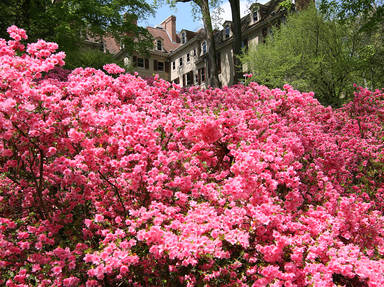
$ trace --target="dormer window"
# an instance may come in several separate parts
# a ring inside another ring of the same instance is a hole
[[[254,10],[252,14],[253,20],[254,23],[258,21],[259,19],[258,13],[258,9],[257,9],[255,10]]]
[[[186,32],[182,32],[181,39],[182,37],[181,41],[183,45],[184,44],[187,42]]]
[[[162,41],[161,40],[157,40],[156,43],[156,48],[158,51],[162,51]]]
[[[230,36],[230,27],[231,26],[227,25],[225,27],[225,39],[229,38]]]
[[[207,52],[207,42],[205,41],[203,41],[202,46],[202,54],[206,54]]]

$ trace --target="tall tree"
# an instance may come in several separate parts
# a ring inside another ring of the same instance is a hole
[[[242,52],[243,41],[242,34],[241,15],[240,4],[240,0],[229,0],[232,16],[232,31],[233,35],[232,48],[233,52],[234,74],[233,84],[237,84],[242,77],[243,72],[240,59]],[[270,14],[281,1],[282,0],[271,0],[268,5],[269,9],[267,13]]]
[[[247,53],[242,59],[254,76],[253,80],[273,88],[282,86],[287,82],[302,91],[314,91],[317,98],[324,104],[339,106],[346,100],[346,95],[352,95],[354,83],[372,88],[382,88],[384,84],[384,76],[383,39],[382,32],[362,37],[359,31],[359,23],[352,23],[344,24],[334,20],[327,20],[313,6],[306,10],[289,16],[286,25],[282,25],[280,29],[275,30],[272,37],[268,37],[266,43],[250,48]]]
[[[218,77],[218,73],[216,51],[216,47],[214,39],[214,33],[211,15],[211,7],[216,7],[219,2],[216,0],[166,0],[166,2],[172,6],[177,2],[182,3],[186,3],[190,2],[196,4],[199,8],[204,25],[204,28],[206,32],[207,49],[208,51],[207,55],[208,63],[208,85],[212,87],[221,87],[220,82]],[[154,3],[158,6],[162,1],[155,0]]]
[[[238,0],[229,0],[231,8],[232,16],[232,26],[233,40],[232,44],[233,54],[234,74],[234,78],[233,81],[235,84],[238,83],[240,78],[241,78],[242,74],[241,62],[239,56],[241,55],[242,43],[241,17],[240,10],[240,1]]]
[[[208,84],[213,87],[220,87],[220,83],[218,77],[217,59],[216,54],[216,47],[214,37],[213,27],[212,22],[210,10],[210,4],[218,2],[206,0],[176,0],[176,2],[183,2],[181,3],[191,2],[195,3],[200,9],[206,33],[207,46],[208,50],[208,70],[209,68],[208,76],[209,74],[208,80]]]
[[[135,20],[139,17],[143,17],[153,12],[152,8],[145,0],[83,0],[79,1],[75,0],[4,0],[0,2],[0,37],[7,38],[6,28],[14,24],[26,30],[31,41],[41,38],[45,40],[54,41],[58,43],[61,50],[68,52],[73,52],[86,37],[100,38],[105,35],[111,35],[118,41],[125,45],[127,50],[146,49],[151,41],[149,35],[146,30],[135,25]],[[141,41],[132,41],[132,36],[143,40]]]

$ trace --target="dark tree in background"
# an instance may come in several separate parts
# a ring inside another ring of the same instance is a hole
[[[235,84],[239,82],[239,79],[243,78],[242,77],[242,71],[241,62],[239,58],[241,54],[242,44],[241,18],[240,9],[240,1],[238,0],[229,0],[231,8],[232,16],[232,26],[233,40],[232,44],[233,54],[234,72],[234,76],[233,83]]]
[[[15,25],[26,30],[29,36],[31,42],[41,39],[58,43],[60,50],[64,50],[68,55],[66,62],[71,61],[71,56],[75,57],[76,53],[80,47],[82,42],[86,37],[91,36],[95,39],[101,39],[102,36],[107,35],[115,37],[125,48],[128,52],[136,50],[143,51],[147,50],[152,43],[149,33],[143,28],[139,27],[135,24],[135,20],[139,17],[144,17],[154,12],[151,7],[145,0],[33,0],[2,0],[0,3],[0,38],[9,38],[6,30],[10,25]],[[133,38],[140,39],[140,41],[132,41]]]

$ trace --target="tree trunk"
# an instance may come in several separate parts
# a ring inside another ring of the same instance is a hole
[[[240,15],[240,1],[238,0],[229,0],[231,6],[232,18],[232,24],[233,42],[232,40],[233,57],[234,71],[233,84],[237,84],[242,77],[242,69],[241,62],[239,58],[240,54],[241,54],[242,44],[241,18]]]
[[[206,33],[206,37],[208,52],[208,68],[207,66],[208,72],[208,85],[214,87],[220,87],[220,83],[218,77],[218,72],[216,58],[216,50],[213,31],[211,18],[209,6],[209,0],[176,0],[176,2],[194,2],[200,7],[202,15],[204,26]]]
[[[208,68],[209,74],[208,81],[208,85],[214,87],[220,87],[220,83],[218,77],[218,72],[216,58],[216,50],[214,37],[209,6],[208,0],[196,1],[202,4],[199,5],[201,9],[204,25],[206,32],[207,43],[208,53]]]

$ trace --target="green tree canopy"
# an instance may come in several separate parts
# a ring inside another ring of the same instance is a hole
[[[97,39],[104,35],[110,35],[123,44],[128,52],[136,50],[146,50],[152,42],[149,33],[144,29],[134,24],[138,17],[144,17],[153,12],[152,8],[146,1],[140,0],[25,0],[4,0],[0,2],[0,38],[8,38],[6,30],[10,25],[15,25],[26,30],[31,41],[42,39],[55,42],[59,44],[60,49],[65,51],[71,55],[76,55],[74,51],[80,47],[83,39],[90,36]],[[133,38],[140,39],[140,41],[132,41]]]
[[[313,6],[306,10],[289,16],[285,25],[273,30],[273,34],[268,37],[266,43],[251,47],[248,52],[242,58],[242,62],[247,65],[249,71],[253,73],[253,80],[270,87],[281,87],[287,82],[302,91],[314,91],[318,99],[324,104],[339,106],[346,100],[346,95],[352,95],[353,83],[374,88],[380,88],[384,86],[383,56],[383,35],[379,32],[368,34],[360,32],[360,25],[358,21],[343,23],[333,20],[328,20]]]
[[[344,0],[340,1],[334,0],[319,0],[318,5],[323,14],[326,14],[334,18],[343,21],[347,21],[353,19],[364,20],[361,29],[367,31],[371,31],[376,29],[384,24],[384,0]]]

